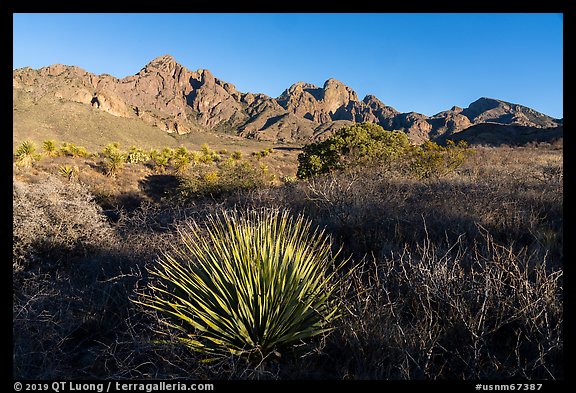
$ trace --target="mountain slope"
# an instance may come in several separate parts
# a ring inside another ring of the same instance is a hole
[[[381,125],[386,129],[397,129],[405,132],[416,143],[455,134],[473,125],[487,122],[543,128],[560,126],[562,122],[523,106],[489,98],[481,98],[464,109],[456,107],[429,117],[415,112],[401,113],[369,94],[361,101],[353,90],[335,78],[328,79],[322,87],[303,82],[295,83],[275,99],[263,94],[238,92],[233,84],[220,80],[207,70],[190,71],[168,54],[154,59],[134,75],[119,79],[109,75],[95,75],[75,66],[54,65],[35,70],[27,68],[13,70],[13,89],[15,93],[24,91],[32,102],[39,102],[44,98],[58,99],[62,102],[75,102],[122,118],[137,119],[169,133],[185,134],[201,131],[225,132],[268,141],[303,142],[325,138],[333,131],[335,124],[349,124],[344,122],[373,122]]]
[[[464,140],[471,144],[478,144],[491,146],[508,145],[513,146],[526,144],[532,142],[552,142],[563,138],[563,126],[544,128],[511,124],[487,123],[478,123],[448,138],[456,142]],[[448,139],[446,134],[436,139],[437,143],[443,143]]]

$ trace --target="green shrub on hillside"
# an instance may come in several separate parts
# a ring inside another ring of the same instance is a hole
[[[197,167],[194,172],[180,177],[180,184],[175,194],[177,199],[183,201],[199,196],[217,196],[230,193],[239,190],[249,190],[258,188],[270,183],[270,177],[266,166],[246,161],[238,161],[230,158],[217,166],[201,167]]]
[[[35,144],[31,141],[24,141],[16,150],[15,154],[16,162],[17,166],[27,167],[32,166],[33,162],[38,160],[42,157],[36,153],[36,148]]]
[[[456,144],[452,141],[448,140],[446,146],[441,146],[433,142],[427,141],[420,146],[410,150],[406,157],[410,174],[418,178],[425,179],[441,177],[453,171],[463,164],[474,152],[469,146],[467,142],[462,140]]]
[[[69,181],[71,181],[77,177],[79,172],[79,170],[78,166],[72,166],[67,164],[65,165],[60,165],[58,168],[58,174],[65,178]]]
[[[151,165],[155,172],[160,174],[165,172],[166,168],[169,164],[170,158],[154,149],[152,150],[151,150],[149,154]]]
[[[182,174],[186,172],[192,163],[191,155],[187,148],[183,146],[176,148],[170,160],[170,162],[177,174]]]
[[[46,140],[44,141],[43,142],[43,148],[44,152],[47,157],[54,157],[58,155],[58,149],[54,140]]]
[[[410,145],[407,135],[400,131],[386,131],[380,126],[370,123],[362,123],[343,128],[337,131],[325,141],[305,145],[298,157],[299,164],[297,176],[302,179],[336,170],[342,170],[353,167],[384,166],[395,171],[422,179],[437,178],[445,175],[453,171],[465,162],[474,152],[465,141],[461,141],[457,144],[449,140],[446,146],[441,146],[432,141],[428,141],[419,146]]]
[[[82,146],[76,146],[76,145],[72,143],[64,142],[60,148],[60,152],[66,156],[74,157],[75,158],[79,157],[83,157],[85,158],[90,156],[90,154],[86,148]]]
[[[128,151],[127,154],[126,161],[131,164],[135,164],[147,162],[150,158],[148,154],[143,150],[135,146],[131,146]]]
[[[313,337],[331,330],[331,322],[339,316],[339,304],[333,295],[340,283],[339,272],[341,265],[336,264],[329,237],[317,229],[312,231],[312,223],[301,215],[293,219],[287,212],[260,210],[241,214],[236,211],[210,217],[208,233],[195,222],[179,232],[183,244],[164,253],[150,271],[157,279],[148,285],[148,290],[140,296],[138,303],[158,311],[163,323],[174,329],[176,342],[213,358],[238,355],[258,364],[270,356],[281,356]]]
[[[297,176],[302,179],[316,175],[329,172],[336,169],[344,169],[351,166],[388,163],[403,155],[409,146],[409,140],[405,133],[398,131],[386,131],[381,126],[371,123],[361,123],[340,129],[324,141],[309,144],[304,146],[303,151],[298,157],[299,164]]]
[[[127,155],[122,152],[119,148],[119,144],[115,142],[110,144],[109,144],[103,149],[102,154],[104,158],[104,166],[107,176],[115,177],[119,170],[123,168],[127,160]]]

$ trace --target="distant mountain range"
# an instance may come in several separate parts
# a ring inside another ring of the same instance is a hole
[[[392,107],[386,105],[373,95],[368,95],[361,100],[351,88],[335,79],[328,79],[322,87],[302,82],[295,83],[275,99],[260,93],[244,93],[237,91],[234,85],[216,78],[207,70],[191,71],[181,65],[170,55],[164,55],[151,61],[135,75],[119,79],[108,74],[96,75],[77,67],[58,64],[38,69],[22,68],[13,71],[13,89],[26,92],[32,101],[48,97],[97,106],[101,110],[120,117],[139,119],[170,133],[183,134],[198,131],[208,131],[232,133],[246,137],[277,142],[305,142],[324,139],[335,130],[355,122],[374,122],[389,130],[402,130],[416,143],[430,140],[460,139],[455,134],[474,138],[478,132],[497,135],[503,126],[513,126],[514,132],[506,131],[507,143],[514,143],[514,134],[547,139],[546,135],[562,136],[563,120],[553,118],[524,106],[490,98],[480,98],[465,108],[454,107],[430,117],[416,112],[401,113]],[[492,143],[492,139],[482,143]]]

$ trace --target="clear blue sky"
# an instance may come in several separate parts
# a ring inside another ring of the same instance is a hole
[[[192,70],[208,69],[218,78],[234,84],[240,92],[260,92],[275,98],[296,81],[304,81],[321,86],[327,78],[336,78],[355,90],[361,99],[369,93],[402,112],[415,111],[431,116],[454,105],[464,107],[481,96],[499,99],[528,106],[554,117],[563,117],[563,14],[356,14],[310,14],[291,13],[285,14],[13,14],[13,68],[28,66],[37,68],[56,63],[79,66],[96,74],[107,73],[120,78],[136,73],[153,58],[169,53],[181,64]]]

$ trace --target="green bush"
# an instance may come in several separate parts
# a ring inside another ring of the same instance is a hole
[[[205,164],[211,164],[211,163],[220,161],[221,157],[214,150],[210,149],[209,145],[207,143],[203,143],[201,147],[199,154],[199,158],[198,156],[199,161]]]
[[[193,173],[180,177],[180,184],[175,193],[177,199],[183,201],[199,196],[204,196],[209,195],[213,197],[231,193],[238,190],[249,190],[265,186],[269,181],[268,170],[266,166],[244,161],[238,161],[230,158],[217,166],[203,167],[198,167]]]
[[[340,282],[338,274],[341,266],[336,264],[329,237],[323,231],[311,230],[311,222],[300,216],[293,218],[286,212],[262,210],[241,214],[237,212],[225,212],[218,216],[209,218],[207,232],[195,222],[180,232],[182,244],[163,254],[149,272],[158,279],[148,284],[148,290],[139,297],[138,303],[158,311],[162,322],[175,331],[178,342],[194,350],[217,358],[232,355],[242,356],[258,364],[264,359],[290,351],[305,340],[331,330],[330,323],[339,316],[339,304],[332,296]]]
[[[35,144],[31,141],[24,141],[17,149],[15,153],[16,163],[18,166],[27,167],[32,166],[33,162],[38,160],[42,157],[36,153],[36,148]]]
[[[299,164],[297,174],[301,180],[316,175],[329,172],[336,169],[343,169],[358,165],[381,164],[389,163],[404,154],[409,145],[408,137],[402,131],[386,131],[381,126],[371,123],[361,123],[339,129],[325,141],[308,144],[303,147],[303,152],[299,154],[298,159]]]
[[[43,149],[46,156],[50,157],[54,157],[58,155],[58,148],[57,148],[54,140],[47,140],[43,141]]]
[[[188,151],[186,147],[181,146],[175,150],[170,160],[170,164],[175,168],[176,173],[181,174],[185,173],[193,162],[195,161],[195,154],[194,156]]]
[[[78,166],[72,166],[65,164],[67,165],[60,165],[58,168],[58,174],[65,178],[69,181],[71,181],[76,178],[77,178],[79,171],[79,170]]]
[[[441,177],[453,171],[463,164],[474,152],[469,146],[467,142],[462,140],[456,144],[452,141],[448,140],[446,146],[442,146],[430,141],[425,142],[421,146],[412,148],[407,155],[406,160],[408,164],[408,170],[412,175],[422,179],[437,178]]]
[[[111,143],[104,147],[102,154],[104,157],[104,166],[107,176],[115,177],[119,170],[123,168],[127,160],[127,155],[121,152],[118,143]]]
[[[60,152],[66,156],[70,156],[75,158],[80,157],[88,157],[91,155],[90,154],[86,148],[81,146],[76,146],[76,145],[72,143],[64,142],[60,148]]]
[[[167,155],[163,153],[159,153],[156,149],[150,151],[149,155],[152,166],[156,173],[164,173],[166,169],[166,168],[169,164],[170,159]]]
[[[126,161],[131,164],[135,164],[147,162],[148,161],[150,157],[149,156],[144,150],[140,149],[135,146],[131,146],[128,151],[127,154]]]
[[[446,146],[441,146],[431,141],[426,142],[419,146],[410,145],[407,135],[400,131],[386,131],[380,126],[370,123],[362,123],[343,128],[337,131],[325,141],[305,145],[298,157],[298,167],[297,176],[302,179],[336,170],[342,170],[355,167],[379,166],[422,179],[437,178],[445,175],[453,171],[461,165],[472,155],[473,151],[464,140],[457,144],[449,140]]]

